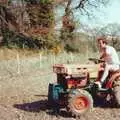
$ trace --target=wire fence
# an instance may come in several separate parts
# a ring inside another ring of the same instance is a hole
[[[56,74],[54,74],[52,70],[52,66],[55,64],[73,64],[78,63],[82,64],[83,63],[87,63],[89,57],[97,57],[98,54],[96,53],[92,54],[90,53],[86,55],[87,54],[79,54],[67,53],[65,52],[58,55],[50,54],[44,54],[38,53],[38,54],[34,56],[30,56],[22,59],[19,53],[14,53],[16,57],[15,58],[17,59],[9,60],[1,60],[0,63],[0,81],[1,85],[0,88],[2,93],[3,84],[5,86],[7,85],[5,84],[10,85],[6,87],[9,89],[13,89],[15,86],[19,86],[17,87],[20,88],[28,94],[43,94],[47,95],[48,90],[48,84],[51,83],[56,82]],[[4,90],[3,91],[4,93]]]
[[[40,71],[45,73],[47,72],[49,72],[47,73],[52,72],[52,66],[55,64],[78,63],[85,63],[83,62],[87,61],[88,56],[87,56],[83,54],[77,54],[69,53],[63,52],[65,53],[62,53],[58,55],[51,54],[43,55],[42,53],[38,53],[36,56],[32,57],[21,58],[18,52],[17,54],[16,52],[15,57],[16,55],[15,59],[11,60],[1,60],[0,63],[0,76],[13,75],[19,74],[23,74],[29,72]]]

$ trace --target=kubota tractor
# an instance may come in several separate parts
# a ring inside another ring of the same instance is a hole
[[[94,61],[94,64],[57,64],[53,66],[53,70],[57,77],[57,82],[55,83],[49,84],[48,97],[48,101],[49,105],[54,108],[58,111],[62,108],[66,108],[67,111],[71,113],[75,116],[79,116],[88,112],[92,109],[94,103],[96,103],[97,98],[102,98],[102,100],[110,101],[114,99],[117,103],[119,106],[120,102],[120,71],[110,71],[110,73],[107,79],[104,84],[102,89],[99,89],[97,83],[96,85],[95,81],[99,80],[101,76],[103,71],[100,70],[101,66],[101,63],[103,67],[104,62],[101,60],[92,58],[88,60]]]

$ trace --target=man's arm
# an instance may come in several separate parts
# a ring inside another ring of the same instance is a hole
[[[100,58],[101,60],[105,60],[105,56],[106,56],[105,52],[101,52],[100,54]]]

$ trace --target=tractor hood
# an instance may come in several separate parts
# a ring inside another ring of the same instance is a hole
[[[77,75],[85,73],[87,72],[88,74],[89,72],[90,78],[96,78],[98,73],[99,68],[99,64],[55,64],[53,67],[53,71],[56,73],[63,74],[64,73],[70,75],[77,74],[75,75],[79,74]]]

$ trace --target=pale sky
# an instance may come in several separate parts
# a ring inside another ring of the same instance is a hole
[[[79,15],[79,11],[73,13],[75,13],[75,15],[74,15],[77,20],[82,23],[85,24],[89,25],[90,27],[101,26],[108,25],[106,24],[113,23],[119,23],[120,25],[120,0],[111,0],[111,1],[108,5],[104,7],[100,7],[98,10],[94,9],[92,9],[93,13],[93,16],[96,16],[92,18],[94,19],[91,19],[86,16],[81,16]],[[57,16],[62,16],[63,14],[63,10],[58,10],[57,12],[56,10]]]
[[[87,24],[92,27],[93,26],[102,26],[106,25],[110,23],[119,23],[120,25],[120,0],[111,0],[111,2],[107,5],[104,7],[100,7],[98,10],[94,9],[93,10],[93,16],[96,16],[92,18],[94,19],[91,18],[91,19],[86,16],[81,16],[81,17],[77,14],[80,14],[76,12],[76,15],[79,20],[80,21],[85,24]]]
[[[112,22],[120,23],[120,0],[113,0],[109,6],[106,6],[108,7],[104,9],[104,10],[106,14],[105,21],[102,23],[109,23],[107,22],[114,23]]]

